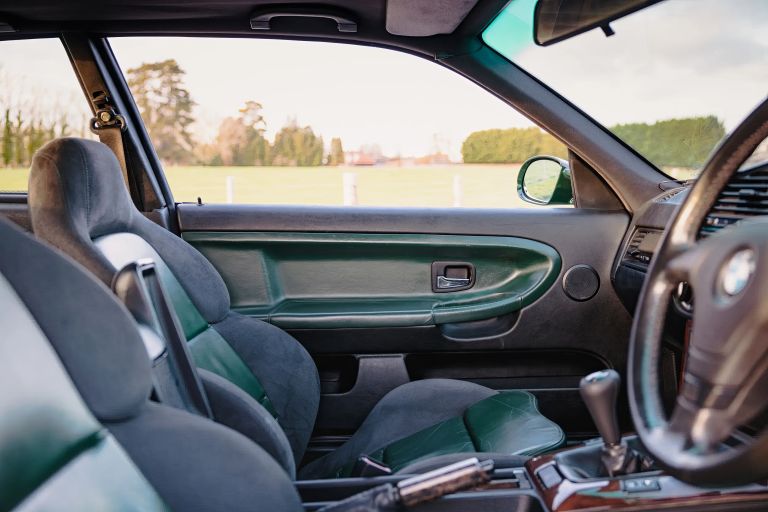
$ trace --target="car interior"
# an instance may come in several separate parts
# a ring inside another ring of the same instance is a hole
[[[281,0],[186,0],[71,2],[0,2],[0,43],[51,39],[61,46],[80,88],[91,134],[49,133],[29,154],[23,191],[0,191],[0,461],[0,510],[504,510],[531,511],[644,510],[765,510],[768,497],[768,440],[765,399],[768,383],[768,164],[768,101],[764,93],[717,142],[694,178],[678,179],[493,46],[493,31],[525,5],[531,12],[532,33],[514,34],[544,49],[596,34],[609,40],[622,19],[678,1],[488,0],[326,0],[310,4]],[[175,200],[161,149],[111,42],[143,37],[284,40],[383,48],[452,72],[521,114],[564,146],[567,156],[533,155],[519,169],[515,195],[530,208],[335,206],[191,202]],[[537,173],[546,168],[553,189],[538,196]],[[9,138],[0,129],[0,155],[10,154]],[[15,125],[5,109],[6,131]]]

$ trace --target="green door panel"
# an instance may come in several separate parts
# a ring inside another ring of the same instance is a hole
[[[406,326],[433,325],[432,312],[433,303],[429,301],[390,298],[374,299],[360,298],[355,300],[345,299],[285,299],[271,308],[252,307],[238,308],[240,312],[262,318],[285,329],[312,327],[317,328]]]
[[[552,285],[560,271],[562,258],[550,245],[518,237],[405,234],[321,233],[281,232],[186,232],[182,237],[205,255],[221,273],[230,291],[233,310],[267,320],[283,328],[399,327],[433,325],[481,320],[514,312],[534,302]],[[445,293],[433,293],[431,266],[434,261],[471,263],[475,269],[475,284],[471,289]]]

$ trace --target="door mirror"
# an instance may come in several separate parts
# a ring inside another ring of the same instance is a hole
[[[517,183],[518,194],[524,201],[538,205],[573,205],[573,196],[570,169],[567,161],[551,156],[537,156],[526,160],[519,171]]]

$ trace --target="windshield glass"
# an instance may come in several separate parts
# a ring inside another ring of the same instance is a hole
[[[764,0],[667,0],[611,23],[615,35],[607,38],[599,28],[548,47],[536,46],[533,41],[533,12],[536,0],[513,0],[482,34],[485,43],[545,83],[584,111],[668,175],[678,179],[694,179],[717,143],[765,97],[768,83],[768,39],[764,35],[768,24],[768,3]]]

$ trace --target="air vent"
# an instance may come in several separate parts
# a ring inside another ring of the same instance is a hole
[[[763,166],[752,171],[736,174],[719,195],[715,204],[708,214],[700,231],[700,236],[705,237],[741,220],[757,216],[768,215],[768,167]]]
[[[627,251],[628,254],[634,250],[638,249],[640,244],[645,237],[649,232],[646,230],[636,230],[636,231],[631,240],[628,246]]]
[[[629,243],[625,252],[624,261],[647,266],[653,256],[655,250],[661,236],[661,232],[657,230],[638,228],[633,235]]]

